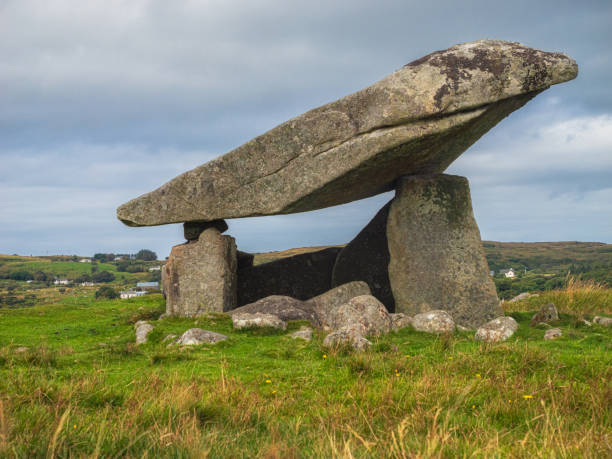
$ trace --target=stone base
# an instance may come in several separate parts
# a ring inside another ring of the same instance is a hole
[[[379,211],[372,221],[339,253],[333,272],[332,286],[353,280],[361,280],[367,282],[373,295],[383,303],[390,312],[399,312],[411,316],[427,311],[441,309],[449,312],[458,325],[475,328],[496,317],[503,315],[481,243],[480,234],[473,215],[467,178],[438,174],[437,175],[404,177],[396,183],[396,197]]]
[[[390,253],[389,278],[396,306],[396,311],[411,315],[435,309],[443,309],[451,314],[456,323],[468,327],[476,327],[496,317],[503,315],[482,246],[479,230],[473,215],[468,180],[463,177],[440,174],[439,175],[404,177],[396,184],[396,196],[391,205],[387,225],[387,239]]]
[[[219,229],[211,227],[202,232],[198,239],[173,247],[169,258],[163,269],[162,276],[162,285],[166,301],[166,312],[169,316],[190,317],[196,317],[211,312],[222,312],[234,309],[237,305],[237,299],[236,288],[237,256],[234,238],[220,234]]]

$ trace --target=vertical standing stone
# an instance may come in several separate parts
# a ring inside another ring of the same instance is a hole
[[[332,288],[354,281],[363,281],[367,283],[373,296],[383,303],[389,312],[394,312],[395,304],[388,276],[389,253],[386,235],[387,220],[391,203],[389,201],[346,247],[337,255],[332,276]]]
[[[457,323],[464,326],[476,327],[503,314],[498,300],[494,283],[490,276],[478,228],[473,215],[468,181],[465,177],[437,174],[426,176],[411,176],[399,178],[396,187],[396,196],[389,211],[387,226],[387,236],[390,258],[388,270],[396,311],[411,315],[435,309],[447,310]]]
[[[220,230],[212,226],[202,232],[197,239],[173,247],[169,258],[163,269],[163,287],[166,298],[166,313],[171,316],[194,317],[210,312],[223,312],[236,308],[236,290],[237,282],[236,278],[237,264],[236,245],[233,237],[221,235]]]

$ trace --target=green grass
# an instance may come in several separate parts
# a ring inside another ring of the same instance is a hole
[[[459,456],[492,457],[610,457],[612,450],[612,329],[579,326],[575,309],[563,307],[559,324],[565,336],[556,341],[542,341],[545,329],[529,327],[533,303],[515,303],[510,313],[522,324],[517,334],[506,343],[491,345],[476,343],[468,332],[440,338],[406,329],[374,340],[373,349],[361,354],[323,349],[321,344],[324,334],[317,332],[312,343],[291,340],[283,333],[233,332],[230,319],[222,315],[206,319],[166,319],[156,322],[148,344],[136,348],[133,324],[140,319],[154,319],[165,310],[162,296],[152,295],[130,300],[96,301],[87,297],[68,297],[53,305],[14,310],[0,310],[0,457],[80,456],[175,457],[454,457]],[[229,341],[187,349],[169,348],[161,341],[169,333],[179,334],[195,326],[229,335]],[[608,290],[600,289],[600,313],[612,313]],[[17,346],[28,346],[28,352],[15,353]],[[590,319],[592,311],[579,314]]]

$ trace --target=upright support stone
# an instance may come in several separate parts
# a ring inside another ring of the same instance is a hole
[[[332,287],[336,287],[352,281],[363,281],[367,283],[373,296],[385,305],[389,312],[395,312],[395,303],[388,278],[389,253],[386,235],[387,220],[391,203],[389,201],[359,233],[337,256],[332,275]]]
[[[391,205],[387,225],[387,235],[390,257],[388,270],[396,311],[411,315],[435,309],[447,310],[461,326],[476,327],[503,314],[497,296],[495,286],[491,278],[481,241],[479,230],[473,215],[468,181],[465,177],[437,174],[428,176],[412,176],[399,178],[396,187],[396,196]]]
[[[237,304],[237,281],[236,277],[237,267],[237,257],[235,240],[231,237],[222,235],[216,227],[209,227],[200,234],[198,239],[173,247],[162,276],[164,293],[166,297],[166,312],[169,316],[194,317],[210,312],[224,312],[235,308]]]

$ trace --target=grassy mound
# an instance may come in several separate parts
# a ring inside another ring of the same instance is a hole
[[[502,344],[490,345],[474,342],[472,331],[438,338],[406,329],[375,339],[371,350],[361,354],[328,351],[321,346],[323,335],[317,332],[311,344],[276,333],[233,332],[229,318],[217,316],[205,319],[166,319],[156,322],[148,344],[135,347],[133,324],[139,319],[153,319],[163,312],[164,302],[159,294],[127,300],[94,301],[91,297],[68,297],[53,305],[14,310],[0,310],[0,456],[17,457],[67,456],[286,457],[317,456],[323,457],[578,456],[604,457],[612,455],[612,330],[596,325],[587,328],[578,318],[590,319],[594,313],[612,314],[612,292],[594,284],[574,284],[564,291],[550,292],[524,302],[506,303],[507,313],[519,320],[520,328],[514,337]],[[170,333],[178,334],[194,326],[229,335],[229,341],[192,348],[169,348],[161,341]],[[528,327],[529,319],[538,306],[551,300],[560,308],[563,337],[555,341],[543,341],[545,329]]]

